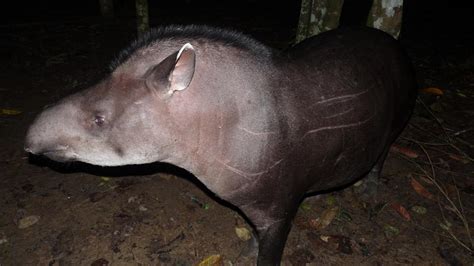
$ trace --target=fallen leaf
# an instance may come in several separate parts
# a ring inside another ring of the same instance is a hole
[[[411,219],[411,217],[409,213],[406,209],[406,208],[401,205],[397,203],[392,203],[391,206],[394,210],[398,212],[406,221],[410,221]]]
[[[399,229],[393,226],[386,224],[384,226],[384,232],[387,237],[398,235],[400,233]]]
[[[400,153],[410,158],[415,159],[413,158],[418,158],[419,156],[416,152],[408,148],[400,146],[393,144],[390,148],[391,151],[394,152]]]
[[[468,162],[470,161],[458,155],[454,154],[449,154],[449,157],[454,160],[461,162],[464,164],[470,163]]]
[[[420,195],[428,199],[433,200],[434,198],[433,194],[429,192],[426,188],[419,183],[416,179],[412,178],[411,181],[411,185],[416,192]]]
[[[412,206],[411,209],[413,212],[424,215],[425,214],[427,213],[427,209],[425,207],[421,206],[417,206],[419,205],[415,206]]]
[[[363,180],[358,180],[357,182],[353,184],[354,187],[358,187],[362,185],[364,183]]]
[[[300,204],[300,209],[305,211],[309,211],[311,209],[311,205],[309,203],[305,202],[304,202]]]
[[[0,109],[0,114],[5,115],[17,115],[22,113],[22,111],[15,109]]]
[[[332,206],[336,204],[336,198],[334,196],[330,195],[326,198],[326,203],[330,206]]]
[[[419,91],[426,94],[430,94],[440,96],[444,94],[444,93],[441,89],[434,87],[427,87],[429,88],[424,88]]]
[[[235,232],[239,239],[243,241],[247,241],[251,239],[251,233],[247,228],[243,227],[235,227]]]
[[[40,216],[35,215],[31,215],[23,218],[19,220],[18,224],[18,228],[20,229],[24,229],[29,227],[35,224],[39,221],[40,217]]]
[[[331,208],[324,210],[320,217],[315,219],[310,220],[310,226],[316,230],[320,230],[326,228],[334,219],[338,213],[340,208],[336,206]]]
[[[220,255],[211,255],[206,258],[199,263],[198,266],[220,266],[224,265],[223,262],[222,256]]]
[[[325,242],[329,242],[329,240],[330,236],[325,235],[321,235],[320,238],[321,240]]]
[[[342,209],[339,213],[337,217],[338,220],[346,222],[349,222],[353,220],[351,216],[346,210]]]
[[[452,226],[452,224],[450,222],[446,221],[443,223],[439,223],[440,227],[445,230],[448,231],[450,231]]]

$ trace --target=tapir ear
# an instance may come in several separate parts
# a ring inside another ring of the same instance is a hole
[[[174,92],[186,89],[189,85],[193,77],[195,69],[195,52],[193,46],[187,42],[186,44],[182,46],[180,50],[172,54],[155,66],[145,74],[146,76],[146,86],[150,88],[170,95]]]

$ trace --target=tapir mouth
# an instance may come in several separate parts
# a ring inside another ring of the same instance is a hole
[[[49,148],[38,150],[33,149],[28,147],[25,147],[25,151],[35,155],[44,156],[49,158],[55,161],[62,162],[68,162],[75,161],[77,156],[70,150],[68,146],[64,145],[61,145],[54,148]]]
[[[76,156],[71,154],[65,150],[53,150],[51,151],[47,151],[40,154],[44,156],[45,156],[55,161],[62,162],[69,162],[74,161],[76,160]]]

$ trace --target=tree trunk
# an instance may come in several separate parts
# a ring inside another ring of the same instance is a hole
[[[298,43],[307,38],[307,35],[309,24],[311,13],[312,0],[302,0],[301,5],[300,14],[297,29],[296,37],[295,39],[295,43]]]
[[[136,5],[137,25],[137,32],[138,36],[142,36],[143,34],[149,30],[149,26],[148,5],[148,1],[146,0],[136,0]]]
[[[102,17],[107,18],[105,19],[110,19],[114,17],[114,9],[113,0],[99,0],[100,9]]]
[[[297,43],[307,38],[332,29],[337,28],[339,24],[339,20],[341,11],[344,0],[302,0],[300,15],[297,32],[296,39],[296,43]]]
[[[374,0],[371,10],[368,17],[367,26],[379,29],[386,32],[390,34],[395,38],[398,38],[400,33],[401,27],[403,4],[403,0]]]

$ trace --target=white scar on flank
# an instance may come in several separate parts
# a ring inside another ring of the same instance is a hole
[[[274,167],[283,161],[283,159],[278,160],[265,170],[259,172],[253,173],[246,172],[231,166],[226,163],[222,161],[217,159],[217,163],[218,162],[224,166],[224,167],[233,172],[243,177],[248,180],[249,180],[253,177],[256,177],[261,175],[269,171]]]
[[[326,130],[330,130],[346,128],[359,126],[371,120],[375,115],[374,113],[372,116],[364,120],[352,123],[340,125],[330,126],[321,127],[319,128],[307,131],[303,136],[303,138],[308,135],[311,134]]]
[[[327,119],[329,118],[333,118],[339,116],[341,116],[354,110],[353,106],[352,108],[351,106],[350,108],[346,110],[339,113],[327,116],[322,117]]]
[[[241,127],[239,127],[237,128],[252,135],[258,136],[261,135],[265,135],[274,134],[277,133],[272,131],[266,132],[258,132],[252,131],[248,129]]]
[[[368,92],[368,90],[366,90],[353,94],[344,95],[331,98],[327,99],[324,99],[317,102],[312,105],[313,106],[318,104],[329,103],[327,102],[338,101],[345,101],[359,96]]]

